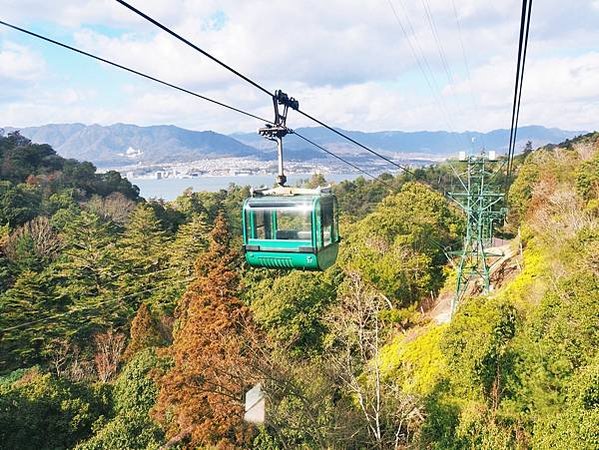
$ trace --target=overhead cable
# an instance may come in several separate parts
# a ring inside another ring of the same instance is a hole
[[[460,20],[458,12],[455,4],[455,0],[451,0],[454,15],[457,27],[459,40],[462,52],[469,88],[470,98],[475,110],[478,117],[481,117],[480,109],[479,104],[475,97],[473,87],[472,79],[470,69],[470,65],[468,61],[467,55],[462,34],[462,29]],[[486,146],[483,132],[480,135],[484,149]]]
[[[221,60],[177,33],[165,25],[136,8],[124,0],[114,0],[138,15],[205,56],[232,73],[245,81],[273,99],[274,94],[256,81],[243,74]],[[390,164],[408,173],[412,173],[409,169],[385,156],[365,145],[357,141],[349,136],[298,108],[296,111],[305,117],[331,131],[372,154],[384,160]]]
[[[223,103],[189,90],[146,74],[90,53],[47,37],[0,20],[0,24],[34,37],[91,58],[134,74],[156,82],[225,108],[252,118],[268,123],[272,123],[271,121],[243,110]],[[294,133],[299,137],[339,160],[359,171],[366,174],[371,177],[376,178],[354,164],[335,154],[329,150],[309,140],[298,133]]]
[[[507,163],[506,190],[513,170],[513,161],[517,136],[518,123],[524,75],[525,64],[528,42],[529,31],[532,6],[532,0],[522,0],[521,22],[520,27],[518,52],[518,56],[514,89],[514,94],[510,132],[510,136],[507,159]]]
[[[318,119],[305,112],[298,109],[297,112],[302,115],[327,129],[369,152],[374,155],[384,160],[394,166],[409,174],[414,175],[414,173],[406,167],[375,151],[347,135],[330,126]]]
[[[116,0],[116,1],[153,24],[175,37],[202,54],[252,85],[263,92],[270,96],[273,94],[255,81],[246,76],[212,55],[164,25],[123,0]]]
[[[430,91],[433,99],[438,105],[450,134],[458,148],[462,145],[466,148],[468,147],[464,140],[465,138],[460,134],[457,136],[447,105],[442,95],[430,63],[425,53],[419,43],[418,39],[414,38],[414,43],[411,35],[417,35],[408,14],[406,7],[402,0],[398,0],[401,7],[405,13],[406,25],[402,21],[398,12],[392,0],[387,0],[392,13],[404,36],[406,41]],[[464,141],[461,144],[458,136]]]
[[[299,138],[312,145],[318,148],[324,152],[343,162],[376,181],[386,186],[391,189],[395,189],[393,186],[377,177],[362,169],[358,166],[346,160],[306,137],[296,131],[292,131],[292,134],[294,134]]]

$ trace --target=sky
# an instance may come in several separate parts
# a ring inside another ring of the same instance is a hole
[[[509,127],[516,65],[521,0],[152,0],[130,0],[132,4],[272,91],[280,89],[299,100],[301,109],[336,127],[367,131],[398,130],[487,131]],[[212,130],[225,133],[255,131],[262,123],[221,108],[0,26],[0,126],[26,127],[52,123],[130,123],[140,125],[170,124],[195,130]],[[272,118],[272,104],[267,96],[112,0],[2,0],[0,20],[28,29],[261,116]],[[533,7],[520,119],[520,124],[589,131],[599,129],[599,0],[536,0]],[[293,128],[311,125],[305,118],[290,112],[287,125]]]

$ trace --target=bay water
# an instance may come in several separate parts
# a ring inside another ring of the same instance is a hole
[[[243,176],[205,176],[189,178],[169,178],[159,179],[135,178],[128,180],[140,188],[140,195],[147,199],[153,198],[168,201],[173,200],[180,195],[187,189],[190,188],[194,191],[202,191],[215,192],[221,189],[226,189],[232,183],[242,186],[261,187],[266,186],[271,187],[275,180],[275,175],[247,175]],[[348,173],[340,174],[328,174],[324,176],[329,183],[336,183],[346,180],[352,180],[360,176],[360,174],[354,173]],[[288,186],[294,186],[298,181],[308,179],[313,175],[309,174],[296,174],[292,175],[288,175]]]

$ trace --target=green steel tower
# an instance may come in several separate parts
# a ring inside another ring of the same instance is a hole
[[[467,157],[463,154],[459,159],[466,162],[466,172],[461,174],[456,173],[463,190],[462,192],[451,192],[447,194],[464,210],[466,217],[466,233],[464,238],[462,250],[455,253],[459,256],[459,263],[457,269],[457,279],[455,295],[452,301],[451,310],[452,316],[458,306],[469,284],[474,280],[481,280],[483,293],[488,293],[490,289],[490,275],[492,267],[504,254],[490,251],[492,245],[494,225],[503,218],[503,211],[499,208],[504,199],[504,194],[493,188],[490,182],[494,174],[490,169],[495,159],[494,152],[490,152],[490,157],[483,152],[479,155],[471,155]]]

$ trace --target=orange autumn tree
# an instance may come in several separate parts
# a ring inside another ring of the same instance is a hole
[[[224,449],[247,447],[253,435],[253,429],[243,421],[244,408],[243,401],[245,391],[255,382],[250,373],[249,339],[253,331],[249,309],[237,298],[238,280],[236,269],[239,254],[230,248],[230,236],[225,218],[221,213],[216,220],[214,228],[210,235],[209,248],[199,259],[196,265],[196,277],[181,300],[178,310],[178,323],[173,344],[170,350],[174,361],[174,366],[161,380],[161,387],[154,413],[155,417],[165,425],[171,442],[185,442],[188,448],[213,447]]]

